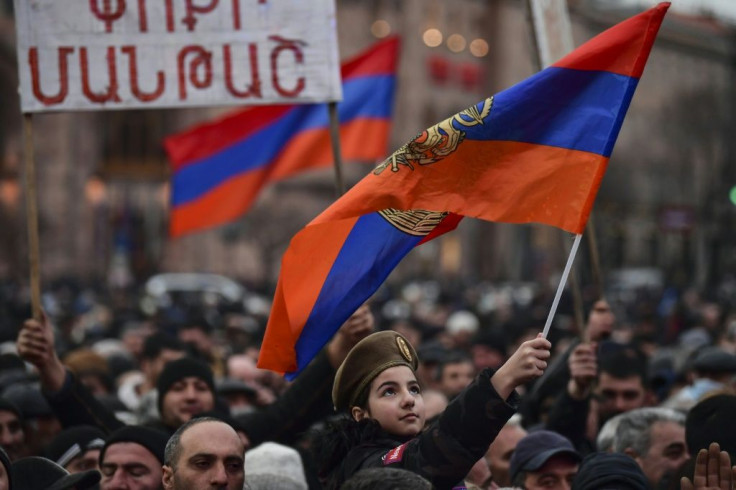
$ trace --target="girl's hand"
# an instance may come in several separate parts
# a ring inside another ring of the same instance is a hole
[[[506,400],[516,387],[537,378],[542,375],[547,366],[547,361],[550,356],[551,343],[540,334],[535,339],[522,343],[516,351],[497,371],[491,379],[492,386],[502,398]]]

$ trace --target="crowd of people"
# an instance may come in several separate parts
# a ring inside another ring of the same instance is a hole
[[[540,336],[550,298],[525,291],[439,284],[429,281],[383,289],[350,317],[310,365],[292,382],[255,366],[268,310],[247,301],[237,305],[176,299],[152,306],[131,293],[114,295],[65,285],[45,292],[43,313],[36,319],[6,284],[0,292],[0,462],[0,490],[71,489],[336,489],[518,488],[523,489],[732,489],[736,478],[736,426],[729,422],[736,405],[736,309],[727,286],[706,296],[691,290],[636,290],[624,300],[593,293],[583,305],[582,325],[575,321],[574,305],[564,298],[548,339]]]

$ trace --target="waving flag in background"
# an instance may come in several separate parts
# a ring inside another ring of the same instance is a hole
[[[513,223],[536,222],[551,225],[578,234],[582,233],[627,110],[669,3],[663,3],[602,33],[555,64],[516,85],[432,127],[402,147],[295,236],[283,257],[281,274],[257,366],[295,376],[317,354],[354,310],[372,295],[396,265],[411,249],[454,228],[463,216]]]
[[[173,169],[170,233],[173,237],[234,221],[247,211],[264,185],[307,170],[332,166],[333,162],[330,138],[327,104],[314,105],[261,106],[239,111],[220,120],[204,124],[166,138],[164,144]],[[380,43],[342,65],[343,99],[338,105],[342,157],[346,160],[375,162],[385,157],[388,149],[388,138],[392,113],[399,44],[398,38],[391,38]]]

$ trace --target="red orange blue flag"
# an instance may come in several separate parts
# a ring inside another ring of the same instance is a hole
[[[282,268],[258,363],[261,367],[295,376],[308,364],[358,306],[369,298],[403,257],[415,247],[454,228],[463,216],[513,223],[538,222],[578,234],[583,231],[624,118],[669,3],[662,3],[605,31],[543,71],[427,129],[399,149],[337,201],[294,236],[283,257]]]
[[[328,167],[333,164],[327,105],[309,105],[262,106],[246,109],[165,138],[164,145],[172,167],[172,189],[170,223],[170,235],[174,237],[234,221],[247,211],[264,185],[312,169]],[[377,44],[342,65],[343,100],[338,104],[341,151],[345,161],[378,161],[386,156],[395,88],[399,42],[397,38],[390,38]]]

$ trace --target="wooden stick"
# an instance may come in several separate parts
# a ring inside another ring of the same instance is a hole
[[[330,122],[330,131],[333,156],[335,173],[335,182],[337,197],[339,197],[343,195],[345,191],[342,169],[342,165],[339,128],[340,125],[337,108],[337,102],[333,101],[328,103],[329,116]]]
[[[24,139],[25,183],[26,211],[28,234],[28,243],[30,284],[32,315],[34,319],[41,321],[41,301],[40,268],[37,192],[32,125],[32,113],[24,113]]]
[[[597,290],[596,300],[604,297],[604,289],[601,272],[600,261],[593,211],[590,212],[586,227],[586,235],[588,239],[588,244],[590,251],[590,263],[592,270],[592,277],[593,283]]]

